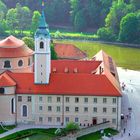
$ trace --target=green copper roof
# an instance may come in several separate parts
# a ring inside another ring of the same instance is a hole
[[[45,17],[44,11],[42,11],[42,12],[39,23],[39,28],[47,28],[48,26],[46,22]]]
[[[37,37],[41,35],[48,37],[50,37],[50,35],[47,23],[46,23],[44,11],[43,10],[40,18],[40,19],[38,28],[35,34],[36,37],[37,35]]]

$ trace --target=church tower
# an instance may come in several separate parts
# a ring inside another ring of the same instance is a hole
[[[34,83],[37,84],[49,84],[50,73],[51,67],[51,60],[50,43],[50,36],[48,26],[46,23],[45,19],[44,10],[44,2],[42,2],[42,13],[40,19],[38,28],[35,34],[35,58],[34,65],[35,63],[34,72]]]

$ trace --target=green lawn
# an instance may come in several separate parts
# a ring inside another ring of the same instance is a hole
[[[64,43],[68,43],[76,45],[76,46],[87,53],[89,58],[93,57],[98,51],[102,49],[103,50],[112,57],[115,61],[117,65],[117,66],[129,69],[138,70],[140,70],[140,49],[136,48],[124,47],[116,45],[102,44],[104,43],[94,42],[89,42],[83,41],[85,42],[75,41],[55,41],[57,42]]]
[[[18,132],[15,133],[3,138],[0,139],[2,140],[28,140],[26,139],[31,140],[49,140],[55,136],[55,133],[54,133],[56,129],[52,128],[53,129],[33,129],[25,130]]]
[[[11,125],[9,126],[5,126],[3,127],[9,130],[15,128],[15,125]],[[6,130],[3,130],[0,126],[0,134],[6,132]]]
[[[102,136],[100,132],[98,131],[94,133],[91,133],[91,134],[81,137],[80,137],[76,140],[100,140]],[[112,134],[110,135],[115,135],[119,132],[118,131],[108,128],[109,129],[105,129],[104,132],[107,137],[108,133]]]

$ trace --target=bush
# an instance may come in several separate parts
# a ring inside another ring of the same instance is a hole
[[[116,40],[116,36],[115,35],[111,29],[106,27],[101,27],[103,28],[99,28],[97,32],[98,37],[103,40],[108,41],[112,41]]]
[[[34,39],[30,37],[23,37],[22,39],[28,47],[34,50]]]
[[[78,124],[77,124],[73,122],[69,122],[66,126],[65,130],[66,130],[67,133],[76,131],[80,129]]]

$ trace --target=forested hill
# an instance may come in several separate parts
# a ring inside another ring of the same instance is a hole
[[[103,40],[107,40],[111,41],[115,40],[123,42],[140,43],[140,0],[45,0],[45,13],[47,20],[50,26],[59,27],[70,27],[73,31],[84,32],[88,32],[96,34],[97,32],[98,37]],[[6,28],[8,23],[8,27],[21,29],[22,28],[27,30],[36,27],[28,27],[34,25],[34,23],[30,24],[28,23],[25,25],[20,25],[23,27],[16,27],[16,25],[20,21],[16,21],[11,27],[11,20],[9,23],[9,19],[14,18],[12,19],[22,20],[21,23],[27,19],[31,22],[35,21],[40,14],[36,12],[41,10],[41,0],[0,0],[0,29]],[[21,14],[24,10],[26,17]],[[23,8],[22,12],[20,11],[21,7]],[[12,11],[11,8],[15,8]],[[19,19],[20,16],[23,19]],[[16,15],[17,10],[18,12]]]

